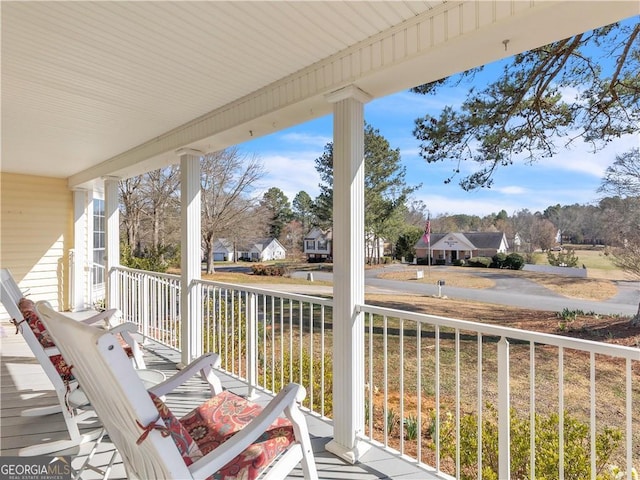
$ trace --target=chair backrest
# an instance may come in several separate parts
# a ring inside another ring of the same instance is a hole
[[[118,340],[112,334],[77,321],[52,309],[48,302],[37,302],[37,309],[42,320],[62,353],[72,366],[72,371],[122,457],[129,478],[164,478],[186,479],[193,478],[171,437],[164,437],[159,430],[151,430],[143,442],[137,443],[143,432],[143,427],[157,423],[162,426],[158,411]]]
[[[18,308],[19,300],[24,297],[24,296],[9,270],[3,267],[0,271],[0,300],[10,316],[13,318],[20,318],[21,314]]]
[[[17,330],[21,332],[25,341],[51,381],[59,395],[66,391],[69,383],[74,378],[68,374],[67,367],[61,355],[55,353],[51,354],[44,350],[52,344],[37,333],[39,321],[35,308],[30,300],[25,299],[21,290],[8,269],[4,268],[0,271],[0,299],[8,314],[14,319],[17,326]],[[21,305],[25,312],[25,315],[21,309]]]

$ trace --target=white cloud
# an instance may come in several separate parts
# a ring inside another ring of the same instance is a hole
[[[589,145],[583,142],[577,143],[571,148],[564,149],[552,158],[541,159],[537,163],[550,169],[584,173],[598,178],[602,178],[607,167],[614,163],[616,156],[623,153],[640,144],[640,136],[636,135],[627,135],[613,141],[608,144],[602,149],[594,153]]]
[[[264,164],[267,174],[256,188],[265,191],[272,187],[280,188],[291,202],[296,194],[302,190],[306,191],[312,198],[318,195],[320,179],[315,168],[315,159],[319,154],[315,151],[310,151],[306,152],[288,152],[282,155],[269,155],[261,156],[261,159]]]
[[[508,186],[496,188],[495,191],[507,195],[522,195],[528,193],[529,191],[528,189],[520,186],[511,185],[513,186]]]

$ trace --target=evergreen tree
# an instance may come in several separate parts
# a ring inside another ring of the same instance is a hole
[[[400,153],[399,149],[392,149],[387,141],[379,132],[370,125],[366,123],[364,135],[365,179],[365,231],[375,245],[380,238],[394,243],[402,230],[403,220],[409,195],[420,186],[407,186],[405,179],[406,169],[401,163]],[[333,189],[333,144],[326,145],[323,155],[316,160],[316,167],[322,182],[320,186],[321,192],[316,202],[316,214],[321,223],[328,222],[332,217]]]
[[[306,191],[299,191],[296,195],[292,203],[293,211],[293,218],[299,222],[304,232],[309,231],[313,223],[314,213],[314,201]]]
[[[293,218],[293,213],[291,209],[291,205],[287,197],[282,190],[276,187],[272,187],[264,194],[260,204],[266,210],[268,217],[268,221],[269,235],[277,239],[279,239],[284,228]]]
[[[476,162],[475,172],[459,181],[465,190],[491,186],[494,170],[518,160],[534,161],[542,157],[552,157],[557,151],[556,141],[568,145],[580,139],[586,142],[596,151],[612,140],[623,135],[636,133],[640,119],[640,24],[636,17],[631,19],[584,33],[516,55],[504,63],[503,71],[481,89],[470,88],[467,97],[459,108],[447,106],[436,116],[426,115],[416,120],[415,137],[422,142],[420,154],[429,163],[449,160],[455,165],[452,176],[444,181],[449,182],[460,172],[459,163],[466,160]],[[412,91],[422,94],[437,94],[443,85],[459,84],[473,78],[482,66],[417,88]],[[576,92],[573,97],[564,92]]]

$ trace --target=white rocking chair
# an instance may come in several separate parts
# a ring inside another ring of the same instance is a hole
[[[33,302],[25,297],[8,269],[0,269],[0,300],[11,317],[16,328],[16,333],[20,332],[52,384],[58,398],[58,405],[26,409],[21,412],[22,416],[41,416],[62,412],[70,439],[50,442],[22,448],[19,452],[20,456],[40,455],[65,450],[100,438],[102,427],[81,433],[79,426],[91,421],[99,427],[95,418],[95,413],[90,409],[83,409],[86,403],[81,400],[76,403],[72,399],[86,399],[78,387],[78,382],[69,371],[68,365],[39,319]],[[130,333],[137,331],[133,324],[121,324],[114,327],[109,331],[120,334],[126,343],[131,346],[131,357],[137,368],[145,368],[142,352]],[[107,327],[117,310],[111,309],[77,322],[89,325],[101,322]]]
[[[69,361],[86,394],[122,458],[129,478],[138,479],[204,479],[216,474],[215,479],[236,478],[256,478],[259,474],[269,479],[284,478],[300,462],[306,479],[318,479],[305,419],[297,405],[305,396],[304,388],[293,383],[286,386],[264,409],[221,388],[220,382],[214,380],[213,366],[219,363],[218,355],[208,354],[195,361],[169,379],[146,391],[118,341],[110,334],[77,322],[54,310],[45,302],[37,302],[38,312],[62,352]],[[214,397],[180,419],[176,419],[160,398],[169,393],[199,372],[208,380]]]

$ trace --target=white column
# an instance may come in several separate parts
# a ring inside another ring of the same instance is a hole
[[[106,258],[105,265],[106,295],[107,308],[117,308],[118,303],[116,283],[116,273],[114,268],[119,266],[120,254],[119,242],[120,238],[119,219],[119,178],[115,177],[104,177],[105,201],[105,228],[106,232],[105,247],[105,254]]]
[[[181,328],[181,363],[178,367],[183,367],[202,354],[202,331],[200,290],[198,285],[194,285],[194,281],[201,279],[201,196],[200,163],[201,152],[189,149],[179,149],[177,153],[180,159],[181,179],[181,291],[180,306]]]
[[[92,196],[92,192],[84,189],[73,189],[74,215],[74,237],[73,260],[71,275],[72,282],[71,287],[71,310],[76,311],[83,310],[88,303],[87,290],[87,286],[89,279],[87,273],[89,261],[88,257],[90,249],[89,247],[88,226],[89,219],[88,214],[88,206]]]
[[[364,427],[364,316],[357,311],[357,305],[364,304],[364,105],[371,97],[354,86],[349,86],[327,96],[327,100],[334,103],[333,184],[333,300],[333,349],[334,437],[325,449],[352,463],[358,462],[368,447],[361,439]]]

